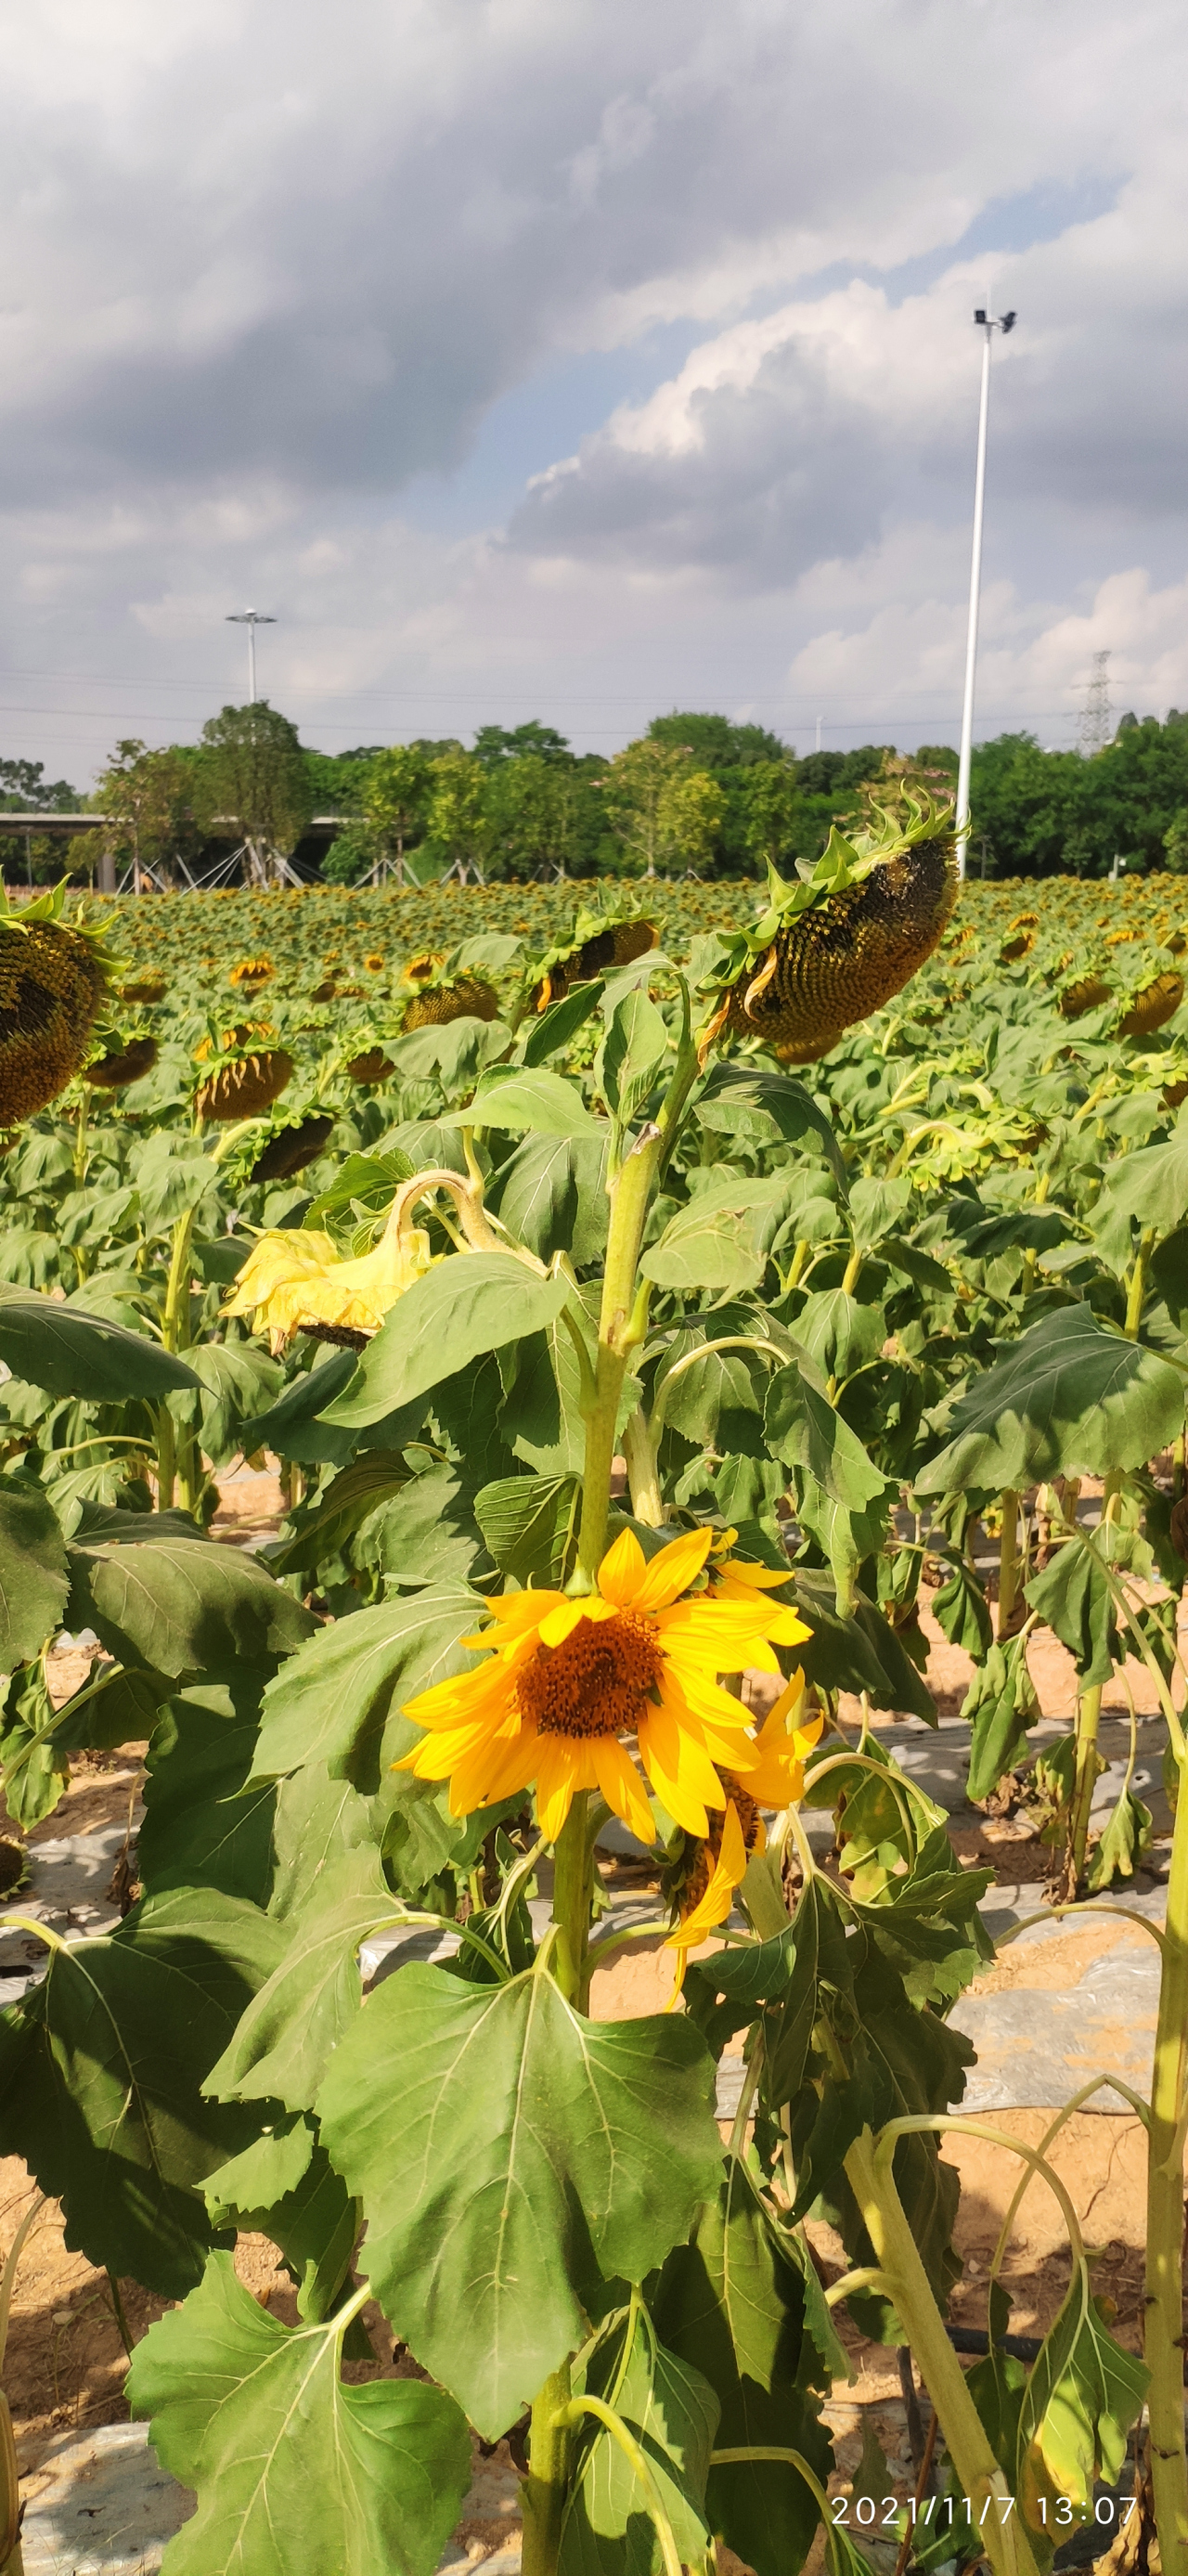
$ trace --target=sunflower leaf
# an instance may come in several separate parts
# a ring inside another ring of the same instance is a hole
[[[257,1908],[210,1889],[177,1889],[143,1900],[113,1935],[52,1951],[44,1980],[0,2018],[0,2153],[23,2156],[42,2190],[65,2203],[68,2242],[95,2263],[175,2298],[197,2279],[212,2233],[198,2186],[205,2175],[243,2144],[252,2117],[202,2099],[201,2081],[278,1955],[280,1932]]]
[[[334,2322],[285,2329],[236,2280],[230,2256],[215,2255],[184,2307],[163,2317],[138,2346],[127,2392],[135,2412],[150,2415],[152,2444],[164,2467],[197,2492],[198,2510],[168,2547],[171,2576],[226,2576],[246,2567],[259,2576],[367,2576],[431,2576],[453,2527],[470,2477],[470,2448],[461,2411],[440,2390],[406,2379],[345,2387],[339,2373],[342,2327]]]
[[[62,1533],[55,1513],[42,1488],[28,1477],[4,1476],[0,1478],[0,1672],[11,1672],[17,1664],[35,1655],[61,1620],[68,1589],[68,1570]]]
[[[439,1968],[413,1963],[379,1987],[334,2054],[319,2096],[319,2115],[329,2155],[365,2208],[371,2281],[395,2330],[459,2398],[485,2438],[497,2438],[584,2334],[583,2308],[597,2274],[640,2281],[688,2231],[700,2202],[715,2188],[722,2150],[713,2116],[711,2062],[692,2024],[666,2015],[619,2023],[592,2023],[572,2012],[547,1974],[531,1973],[494,1988],[469,1986]],[[464,2312],[469,2332],[460,2338],[455,2320]]]
[[[413,1283],[398,1300],[363,1354],[348,1389],[325,1412],[327,1423],[362,1429],[468,1368],[475,1359],[544,1328],[555,1319],[573,1291],[563,1276],[543,1277],[511,1254],[499,1251],[456,1256],[440,1262]]]
[[[176,1389],[197,1389],[198,1381],[192,1368],[145,1337],[117,1323],[89,1315],[80,1308],[29,1290],[0,1289],[0,1357],[15,1377],[44,1389],[57,1398],[83,1396],[89,1403],[122,1402],[130,1398],[158,1397]]]
[[[333,1777],[347,1777],[371,1792],[378,1786],[379,1748],[385,1725],[403,1702],[431,1684],[470,1666],[471,1658],[459,1640],[483,1613],[481,1598],[460,1584],[441,1584],[357,1613],[317,1632],[286,1661],[264,1695],[263,1717],[252,1777],[272,1779],[311,1763],[325,1763]]]
[[[741,2162],[731,2158],[718,2191],[699,2214],[689,2242],[678,2246],[666,2262],[653,2307],[664,2344],[706,2378],[720,2405],[717,2447],[796,2447],[824,2480],[833,2462],[811,2387],[825,2376],[813,2339],[806,2329],[805,2281],[793,2254],[777,2242]],[[797,2472],[780,2462],[756,2462],[710,2469],[707,2506],[712,2526],[759,2576],[782,2576],[802,2566],[819,2517],[813,2496]]]

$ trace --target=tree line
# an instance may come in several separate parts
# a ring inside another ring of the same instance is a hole
[[[119,741],[89,800],[30,761],[0,761],[0,810],[49,815],[92,808],[107,817],[104,830],[68,843],[34,832],[22,856],[33,879],[93,871],[103,855],[136,884],[203,883],[237,849],[249,878],[266,883],[285,868],[340,884],[456,878],[463,882],[628,876],[760,877],[769,861],[784,870],[818,855],[834,822],[845,823],[908,771],[943,796],[955,790],[957,754],[949,745],[925,746],[904,762],[889,744],[797,756],[769,729],[711,714],[672,711],[613,756],[575,753],[559,731],[541,722],[480,727],[469,749],[453,737],[325,754],[302,746],[295,725],[265,700],[212,717],[197,745],[149,750],[138,740]],[[1164,721],[1124,716],[1112,742],[1090,757],[1044,749],[1031,733],[1007,733],[976,747],[973,760],[971,872],[987,876],[1108,875],[1120,860],[1131,872],[1161,868],[1188,874],[1188,717],[1173,709]]]

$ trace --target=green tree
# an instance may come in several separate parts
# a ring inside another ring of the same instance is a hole
[[[745,767],[758,763],[786,761],[788,748],[776,734],[757,724],[735,722],[718,714],[673,712],[653,719],[649,726],[647,738],[673,748],[690,750],[700,765],[714,771],[727,767]]]
[[[786,758],[753,763],[744,771],[742,780],[743,838],[749,857],[759,870],[770,864],[780,866],[795,850],[795,829],[799,816],[801,801],[794,762]]]
[[[708,870],[723,817],[724,801],[719,785],[705,770],[693,766],[691,752],[649,737],[632,743],[614,757],[606,773],[603,791],[612,830],[635,870],[650,878],[687,869],[699,874]]]
[[[406,844],[418,837],[424,825],[427,802],[434,783],[434,764],[424,748],[415,744],[393,746],[379,753],[370,764],[363,799],[363,814],[386,877],[388,859],[394,859],[397,883],[403,885]]]
[[[123,738],[96,785],[95,806],[108,818],[98,839],[98,857],[111,863],[112,879],[116,870],[131,868],[135,893],[142,892],[145,877],[197,855],[199,836],[193,809],[194,770],[172,749],[151,751],[137,738]]]
[[[480,727],[475,734],[474,755],[487,767],[497,767],[509,760],[532,756],[551,762],[568,762],[572,757],[567,739],[552,727],[531,719],[511,731],[493,723]]]
[[[431,763],[431,785],[427,813],[427,838],[441,854],[446,872],[457,870],[459,883],[465,884],[470,873],[482,884],[483,864],[490,847],[490,828],[485,795],[486,771],[475,755],[458,747],[449,749]]]
[[[198,809],[208,831],[226,836],[229,828],[242,838],[250,882],[267,885],[285,876],[284,860],[290,855],[308,822],[313,804],[312,786],[296,728],[264,699],[242,707],[226,706],[203,727],[196,781]]]
[[[488,772],[486,803],[493,858],[498,875],[544,879],[554,875],[563,878],[573,872],[579,787],[571,764],[531,753],[504,760]]]

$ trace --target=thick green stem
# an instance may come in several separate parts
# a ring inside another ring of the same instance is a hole
[[[1078,1698],[1074,1783],[1069,1822],[1069,1892],[1074,1895],[1084,1878],[1093,1790],[1101,1768],[1097,1747],[1101,1702],[1101,1686],[1082,1691]]]
[[[589,1791],[577,1791],[554,1851],[553,1919],[558,1928],[554,1968],[555,1980],[568,2001],[582,2011],[587,2008],[589,1983],[588,1944],[593,1878],[593,1854],[589,1826]]]
[[[190,1338],[190,1303],[192,1260],[192,1243],[196,1210],[188,1209],[176,1222],[173,1229],[171,1256],[163,1315],[163,1343],[166,1351],[177,1352],[189,1346]]]
[[[872,2133],[866,2129],[846,2155],[845,2168],[907,2339],[937,2415],[962,2490],[971,2502],[995,2576],[1038,2576],[1027,2537],[1016,2518],[1008,2484],[994,2454],[953,2349],[891,2173],[877,2171]],[[989,2500],[984,2524],[976,2508]]]
[[[593,1406],[587,1417],[583,1488],[583,1505],[578,1554],[579,1567],[591,1583],[605,1549],[618,1407],[631,1346],[638,1257],[663,1138],[659,1126],[642,1132],[626,1158],[611,1191],[611,1210],[600,1317]]]
[[[529,2445],[529,2469],[522,2500],[523,2517],[522,2576],[556,2576],[562,2521],[568,2488],[574,2434],[567,2414],[572,2389],[568,2362],[545,2382],[532,2406]]]
[[[1153,1229],[1141,1235],[1138,1250],[1128,1286],[1127,1306],[1124,1328],[1126,1337],[1137,1341],[1146,1295],[1148,1270],[1151,1257],[1157,1241],[1157,1232]]]
[[[654,1436],[654,1426],[639,1407],[624,1427],[622,1438],[623,1452],[627,1467],[632,1515],[647,1526],[659,1528],[664,1525],[667,1515],[660,1488],[658,1469],[658,1444]]]
[[[1184,2224],[1183,2153],[1183,2110],[1188,2057],[1188,1783],[1180,1776],[1169,1879],[1149,2125],[1144,2351],[1151,2378],[1148,2400],[1154,2509],[1164,2576],[1188,2576],[1188,2462],[1185,2445],[1182,2259]]]
[[[1000,1547],[997,1637],[1001,1641],[1008,1637],[1017,1596],[1018,1560],[1018,1525],[1019,1495],[1014,1489],[1005,1489],[1001,1496],[1002,1524]]]
[[[163,1399],[156,1411],[157,1441],[157,1511],[167,1511],[173,1504],[176,1469],[176,1428],[167,1399]]]

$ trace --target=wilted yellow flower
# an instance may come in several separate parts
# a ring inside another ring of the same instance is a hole
[[[429,1236],[420,1228],[387,1232],[369,1254],[351,1259],[340,1258],[328,1234],[286,1229],[263,1233],[236,1281],[235,1291],[225,1310],[228,1315],[252,1316],[255,1330],[268,1330],[274,1354],[296,1330],[315,1330],[321,1338],[357,1348],[379,1328],[400,1295],[431,1266]]]
[[[804,1791],[804,1759],[822,1733],[822,1716],[804,1720],[804,1677],[796,1671],[752,1740],[754,1764],[741,1778],[726,1769],[719,1774],[726,1799],[724,1815],[710,1815],[708,1833],[701,1841],[680,1895],[680,1918],[665,1944],[681,1952],[680,1976],[688,1953],[728,1918],[736,1889],[742,1882],[750,1856],[766,1849],[766,1833],[759,1807],[783,1809],[799,1801]]]

